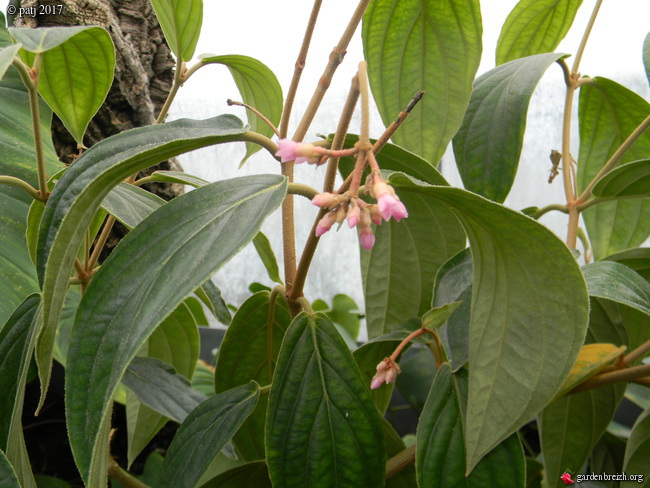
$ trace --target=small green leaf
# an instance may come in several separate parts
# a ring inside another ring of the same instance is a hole
[[[626,198],[645,197],[650,196],[650,159],[647,159],[629,163],[615,169],[600,179],[594,188],[593,193],[596,197],[613,198]]]
[[[280,276],[278,265],[275,255],[268,239],[260,230],[253,240],[253,244],[267,271],[269,278],[276,283],[283,284],[283,282]]]
[[[244,384],[253,379],[261,386],[270,385],[284,335],[291,321],[291,315],[283,296],[274,295],[274,303],[270,303],[270,292],[260,291],[247,299],[238,310],[228,328],[220,347],[214,379],[215,392],[219,393]],[[264,458],[264,430],[268,400],[268,396],[264,396],[255,411],[244,423],[233,439],[233,443],[239,454],[248,461]]]
[[[192,488],[213,460],[245,420],[254,410],[259,398],[259,385],[252,381],[247,384],[216,395],[203,402],[186,418],[174,438],[168,450],[160,477],[159,488]]]
[[[213,314],[222,324],[227,325],[231,322],[231,315],[218,287],[210,279],[199,288],[195,292],[197,296],[208,308]]]
[[[452,372],[456,372],[467,362],[469,355],[469,332],[473,274],[472,257],[469,248],[462,251],[450,259],[440,267],[435,281],[434,296],[432,306],[437,306],[459,300],[463,301],[457,309],[453,312],[446,322],[439,330],[440,337],[448,357],[450,359]]]
[[[363,19],[362,36],[371,89],[384,124],[388,126],[420,90],[427,92],[392,138],[398,144],[436,165],[462,121],[472,90],[472,82],[480,62],[482,47],[481,39],[482,27],[479,0],[442,0],[434,2],[419,0],[375,0],[369,6]]]
[[[122,380],[125,385],[133,391],[142,402],[163,415],[179,423],[184,422],[188,415],[200,404],[205,401],[208,397],[191,388],[188,380],[182,375],[178,374],[174,368],[165,362],[155,358],[135,357],[128,367]]]
[[[209,397],[214,395],[214,368],[201,360],[197,362],[195,371],[191,381],[192,388],[201,393]]]
[[[196,188],[203,186],[209,183],[208,181],[190,174],[172,171],[156,171],[147,177],[157,182],[174,183],[189,185]]]
[[[3,78],[8,69],[12,64],[15,58],[21,47],[21,44],[14,44],[16,45],[11,45],[4,48],[0,48],[0,80]]]
[[[583,271],[588,288],[590,296],[603,298],[627,305],[650,316],[650,284],[639,275],[623,264],[605,261],[584,266]]]
[[[496,56],[496,64],[499,65],[515,59],[537,54],[546,53],[554,51],[570,29],[582,0],[520,0],[510,13],[504,23],[497,43]]]
[[[384,485],[386,455],[380,415],[347,347],[329,320],[320,312],[312,317],[303,313],[296,317],[287,331],[279,354],[271,388],[266,429],[266,449],[269,471],[274,487],[339,486],[379,487]]]
[[[453,147],[459,171],[465,188],[498,202],[503,202],[511,189],[517,170],[523,143],[528,108],[531,97],[542,76],[553,63],[568,55],[559,53],[545,53],[511,61],[487,72],[476,79],[470,102],[458,133],[454,136]]]
[[[454,311],[462,304],[462,301],[456,301],[442,306],[433,308],[427,312],[422,316],[422,327],[437,329],[443,325]]]
[[[588,319],[588,297],[583,275],[571,253],[559,239],[545,227],[520,213],[461,189],[419,183],[403,175],[394,173],[389,180],[399,194],[406,188],[428,200],[438,200],[450,206],[468,234],[474,270],[469,338],[469,396],[465,429],[468,472],[489,451],[524,424],[551,400],[569,372],[582,345]]]
[[[41,55],[39,72],[38,91],[45,101],[59,117],[65,126],[79,144],[83,144],[83,136],[90,121],[102,104],[112,84],[115,64],[115,50],[110,35],[105,29],[95,26],[82,26],[78,27],[53,27],[45,29],[17,28],[9,28],[10,34],[23,45],[20,55],[29,66],[34,66],[36,56]]]
[[[265,461],[255,461],[231,469],[220,474],[199,487],[201,488],[240,488],[244,487],[267,488],[273,488],[269,477],[268,468]]]
[[[221,56],[209,55],[200,56],[202,64],[222,64],[228,68],[242,97],[244,103],[254,108],[267,118],[275,127],[279,124],[283,108],[283,98],[281,86],[274,73],[264,64],[256,59],[247,56],[237,55],[225,55]],[[274,131],[256,115],[247,113],[247,119],[252,131],[270,137],[274,136]],[[250,156],[260,150],[260,146],[250,143],[246,143],[246,154],[239,165],[242,167]]]
[[[129,363],[155,328],[181,302],[254,237],[267,215],[280,205],[286,193],[286,178],[274,175],[259,175],[221,181],[200,188],[172,200],[153,213],[124,238],[95,275],[80,304],[72,335],[66,373],[66,394],[67,416],[72,449],[81,472],[88,484],[94,487],[103,473],[99,466],[105,460],[107,444],[101,442],[102,428],[107,428],[112,395]]]
[[[192,59],[201,30],[203,17],[203,4],[202,0],[152,0],[152,4],[168,44],[173,53],[183,61],[188,61]]]
[[[633,481],[629,480],[621,483],[621,488],[627,488],[633,486],[646,486],[650,481],[650,461],[647,454],[650,449],[650,408],[647,408],[637,419],[634,425],[626,448],[623,469],[625,473],[635,474],[643,477],[645,483],[641,484],[637,480]]]
[[[0,488],[20,488],[20,484],[18,480],[17,476],[11,464],[2,450],[0,450]]]
[[[650,103],[635,93],[621,85],[605,78],[596,77],[581,87],[579,101],[579,120],[580,150],[578,159],[577,184],[580,193],[594,179],[603,166],[626,139],[650,113]],[[582,214],[596,260],[601,260],[607,255],[641,245],[650,235],[650,198],[639,198],[600,203],[585,210]],[[628,150],[622,157],[620,166],[631,162],[646,159],[650,153],[650,132],[646,131]]]
[[[525,477],[525,466],[523,450],[516,434],[506,439],[481,460],[466,478],[465,471],[465,444],[463,436],[463,422],[465,407],[467,400],[468,376],[465,369],[453,375],[447,362],[437,372],[421,415],[417,431],[416,471],[419,486],[429,486],[434,479],[441,486],[484,488],[507,488],[524,485]]]
[[[163,199],[147,191],[128,183],[121,182],[108,193],[102,203],[102,208],[112,215],[130,230],[135,227],[150,214],[165,203]]]

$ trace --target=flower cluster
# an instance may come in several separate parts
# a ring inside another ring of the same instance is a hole
[[[371,249],[375,242],[375,237],[372,231],[371,223],[380,224],[382,218],[377,205],[373,204],[369,204],[358,198],[354,197],[348,193],[341,195],[326,192],[317,195],[311,200],[314,204],[330,211],[317,223],[316,235],[320,236],[327,232],[336,223],[340,225],[347,219],[348,226],[351,228],[358,226],[360,234],[359,238],[362,246],[367,250]]]
[[[394,189],[382,179],[378,172],[374,171],[368,176],[366,183],[366,187],[371,196],[377,200],[379,211],[384,220],[388,221],[392,216],[397,222],[409,215],[404,205],[399,199],[395,193]]]
[[[401,371],[398,364],[394,360],[389,357],[387,357],[379,363],[376,367],[377,372],[371,381],[371,389],[376,389],[384,383],[388,384],[394,382],[397,376]]]

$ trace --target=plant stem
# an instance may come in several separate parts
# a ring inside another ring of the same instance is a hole
[[[332,150],[340,150],[343,146],[344,142],[354,110],[360,94],[359,87],[359,80],[358,75],[354,75],[351,85],[339,122],[331,147]],[[331,192],[333,191],[340,158],[332,156],[329,160],[323,187],[323,192]]]
[[[650,339],[626,355],[623,360],[623,365],[626,367],[633,363],[636,360],[645,356],[650,350]]]
[[[597,16],[603,0],[597,0],[587,25],[580,44],[578,49],[575,55],[574,62],[572,68],[572,72],[577,74],[579,67],[580,63],[589,37]]]
[[[185,65],[181,58],[177,58],[177,59],[172,86],[163,106],[160,112],[156,121],[156,125],[157,124],[163,123],[171,106],[172,102],[176,95],[180,87],[186,79],[184,76]]]
[[[302,72],[304,69],[309,48],[320,9],[322,4],[322,0],[315,0],[312,9],[305,32],[300,50],[295,64],[294,71],[289,89],[285,101],[280,126],[280,137],[285,138],[288,133],[288,127],[293,105],[299,84]]]
[[[37,88],[41,58],[40,52],[35,55],[34,67],[30,69],[18,58],[14,59],[13,64],[18,70],[28,92],[32,122],[32,128],[34,140],[34,145],[38,176],[39,190],[39,199],[45,203],[49,195],[45,165],[43,143],[41,131],[39,101]]]
[[[650,365],[641,365],[639,366],[621,369],[616,371],[606,372],[595,376],[582,383],[570,391],[568,394],[572,394],[596,388],[602,386],[613,384],[621,382],[626,382],[636,380],[650,376]]]
[[[281,136],[278,130],[269,119],[255,108],[245,103],[241,102],[234,101],[228,98],[227,103],[230,106],[240,106],[244,107],[250,111],[263,121],[266,125],[272,129],[276,136]]]
[[[330,54],[329,61],[320,80],[293,138],[294,141],[302,141],[307,132],[325,94],[330,85],[333,75],[343,59],[350,41],[357,27],[361,20],[370,0],[360,0],[360,1],[337,45]]]
[[[135,478],[135,477],[120,467],[118,463],[111,457],[109,455],[108,468],[108,476],[114,479],[122,484],[128,488],[150,488],[149,486]]]
[[[413,445],[403,450],[396,455],[387,460],[386,467],[386,479],[390,478],[411,465],[415,463],[416,445]]]
[[[577,202],[579,204],[586,204],[588,199],[599,180],[612,170],[619,162],[623,156],[650,126],[650,115],[648,115],[634,131],[627,138],[604,165],[594,179],[588,185],[580,196]]]
[[[372,147],[370,143],[369,132],[369,120],[370,116],[369,101],[369,92],[367,72],[367,63],[363,61],[359,63],[358,75],[359,77],[359,88],[361,95],[361,108],[362,106],[361,129],[359,143],[361,150],[365,150],[364,146]]]
[[[296,301],[301,307],[303,311],[310,315],[311,315],[315,314],[309,302],[304,296],[300,296],[295,299]]]
[[[35,200],[41,200],[40,194],[38,190],[22,179],[11,176],[0,175],[0,184],[4,184],[12,186],[20,189],[27,193],[31,197]]]
[[[321,209],[318,213],[309,234],[295,274],[295,278],[294,285],[288,295],[288,301],[291,302],[301,296],[302,294],[308,271],[318,243],[320,238],[319,236],[316,236],[316,228],[321,218],[327,213],[328,209]]]
[[[89,273],[91,273],[97,262],[101,253],[101,252],[107,241],[113,226],[116,220],[112,215],[109,215],[106,220],[103,227],[101,232],[97,239],[91,255],[88,261],[88,264],[85,270]]]
[[[312,200],[319,192],[315,189],[307,185],[298,183],[289,183],[287,193],[293,195],[300,195],[310,200]]]
[[[411,333],[402,341],[391,355],[390,358],[391,360],[396,361],[397,358],[406,345],[412,340],[420,336],[429,331],[429,329],[424,328],[420,328],[415,331]]]
[[[532,217],[537,220],[547,213],[551,211],[559,211],[564,213],[568,213],[568,209],[566,205],[560,204],[550,204],[538,210]]]

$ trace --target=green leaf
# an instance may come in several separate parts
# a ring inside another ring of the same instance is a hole
[[[151,180],[159,182],[184,184],[192,186],[196,188],[203,186],[209,183],[208,181],[190,174],[172,171],[156,171],[149,176]]]
[[[593,472],[598,473],[622,473],[626,443],[624,440],[609,433],[606,431],[592,451],[590,458],[590,466]],[[611,480],[607,486],[613,488],[620,486],[618,482]]]
[[[18,478],[24,486],[35,486],[31,469],[23,435],[22,420],[25,390],[27,376],[35,345],[37,327],[40,319],[40,296],[33,294],[27,297],[14,312],[0,332],[0,394],[0,450],[5,452],[8,460],[14,467]]]
[[[134,173],[184,152],[214,144],[238,140],[245,130],[240,120],[233,116],[220,116],[204,121],[180,120],[169,123],[130,130],[103,140],[84,153],[63,175],[51,194],[41,222],[37,256],[37,270],[43,295],[43,328],[37,348],[37,358],[44,392],[46,388],[55,331],[68,284],[68,278],[85,232],[105,196],[123,180]]]
[[[600,179],[594,188],[593,193],[596,197],[613,198],[621,199],[626,198],[645,197],[650,196],[650,159],[646,159],[639,161],[629,163],[615,169]]]
[[[180,427],[169,448],[161,474],[159,488],[193,488],[203,473],[247,417],[252,413],[259,399],[259,385],[252,381],[247,384],[218,394],[205,401],[190,414]]]
[[[244,103],[254,108],[267,118],[276,128],[280,122],[283,109],[283,98],[281,86],[274,73],[263,63],[251,57],[239,55],[225,55],[221,56],[209,55],[200,56],[202,64],[222,64],[228,68],[242,97]],[[247,113],[247,119],[252,131],[270,137],[274,136],[274,131],[256,115]],[[248,158],[259,150],[260,146],[250,143],[246,143],[246,154],[240,164],[240,168],[244,165]]]
[[[379,165],[383,170],[400,171],[427,183],[441,185],[449,185],[442,175],[433,164],[411,152],[408,151],[399,146],[387,142],[376,156]],[[340,159],[339,169],[343,177],[345,178],[354,170],[356,159],[349,157],[345,157]],[[354,146],[359,139],[358,135],[348,134],[345,139],[343,148],[350,148]],[[361,180],[365,182],[365,179],[371,171],[367,167]],[[335,135],[331,134],[328,138],[331,141]],[[371,139],[372,144],[376,141]]]
[[[432,308],[422,316],[422,327],[437,329],[441,327],[455,310],[462,304],[462,301],[457,301],[455,302],[446,304],[439,307]]]
[[[152,0],[152,4],[168,44],[173,53],[183,61],[188,61],[192,59],[201,30],[203,17],[203,4],[202,0]]]
[[[582,345],[588,318],[588,300],[583,275],[571,253],[563,243],[545,227],[520,213],[461,189],[420,184],[403,175],[395,174],[389,178],[399,195],[404,187],[428,200],[436,199],[450,206],[468,233],[473,260],[474,271],[469,338],[469,396],[465,432],[468,472],[489,451],[524,424],[550,401],[568,374]]]
[[[199,356],[200,342],[197,321],[189,306],[194,302],[200,308],[199,302],[194,298],[188,298],[175,309],[156,329],[141,349],[140,354],[150,358],[162,360],[171,366],[186,379],[187,386],[194,371]],[[128,438],[128,461],[129,467],[137,456],[146,446],[167,421],[163,415],[151,409],[149,404],[143,405],[135,397],[139,392],[127,392],[126,407]]]
[[[369,6],[364,16],[362,31],[365,58],[368,64],[368,73],[373,95],[385,126],[389,126],[420,89],[427,92],[393,137],[393,141],[436,165],[461,123],[472,91],[472,83],[480,61],[482,49],[482,27],[479,0],[443,0],[435,2],[420,0],[375,0]]]
[[[31,199],[26,193],[7,185],[0,185],[0,267],[0,328],[27,295],[38,290],[36,276],[27,249],[25,240],[26,228],[25,224]],[[33,129],[28,95],[17,70],[11,66],[0,82],[0,151],[0,174],[21,178],[34,186],[38,186],[35,158]],[[40,101],[40,120],[47,174],[53,174],[60,165],[53,147],[50,131],[51,111],[44,102]],[[3,22],[0,22],[0,47],[12,46],[10,37]]]
[[[192,389],[186,377],[177,373],[175,369],[167,363],[159,359],[143,357],[136,357],[132,361],[125,372],[122,382],[133,391],[142,402],[156,411],[181,424],[193,410],[208,397]]]
[[[647,485],[650,479],[650,462],[647,454],[650,447],[650,408],[648,408],[638,417],[633,427],[632,432],[626,447],[623,469],[625,473],[635,474],[643,477],[645,483],[641,484],[637,481],[624,481],[621,485],[622,488],[633,486],[643,486]]]
[[[274,294],[272,305],[270,301],[271,294],[266,291],[260,291],[247,299],[238,310],[228,328],[220,347],[214,379],[215,392],[220,393],[254,380],[261,386],[270,385],[284,335],[291,322],[291,315],[285,300],[281,295]],[[238,452],[245,460],[250,461],[264,458],[264,430],[268,400],[268,396],[264,396],[260,400],[257,408],[245,422],[240,430],[233,438],[233,443]]]
[[[221,292],[211,279],[210,279],[199,288],[195,292],[198,297],[221,323],[225,325],[229,324],[231,320],[231,315],[226,303],[225,302],[222,297]]]
[[[643,41],[643,66],[645,66],[645,74],[650,82],[650,31]]]
[[[372,250],[360,252],[365,301],[368,336],[374,338],[397,328],[409,318],[420,317],[431,308],[432,291],[436,272],[443,263],[465,247],[466,236],[455,215],[442,203],[426,197],[409,185],[397,189],[399,197],[409,211],[409,218],[398,222],[392,220],[374,228],[376,242]]]
[[[191,381],[191,385],[193,389],[209,397],[214,395],[214,368],[200,359],[197,363],[195,371]]]
[[[98,467],[105,458],[107,445],[100,442],[100,434],[108,423],[112,395],[130,361],[155,328],[174,308],[253,238],[268,215],[279,206],[286,193],[286,178],[272,175],[260,175],[221,181],[195,190],[172,200],[152,214],[125,237],[96,274],[81,302],[72,335],[66,374],[66,398],[68,425],[72,448],[80,470],[88,485],[95,487],[103,473]]]
[[[269,477],[268,468],[264,461],[256,461],[236,467],[224,472],[199,487],[202,488],[239,488],[244,487],[267,488],[273,488]]]
[[[271,388],[266,429],[266,449],[269,472],[274,485],[279,487],[330,486],[383,486],[385,473],[385,442],[381,425],[381,417],[347,347],[330,321],[321,313],[311,316],[302,313],[296,317],[287,331],[279,355]]]
[[[16,474],[11,464],[2,450],[0,450],[0,488],[21,488]]]
[[[416,469],[419,486],[428,486],[435,480],[439,486],[469,487],[476,488],[523,487],[525,479],[525,464],[523,450],[516,434],[512,435],[493,449],[487,456],[480,461],[466,478],[465,473],[465,444],[463,436],[463,422],[465,407],[467,400],[468,377],[466,369],[452,375],[449,363],[444,363],[437,372],[421,415],[417,431]]]
[[[21,44],[16,44],[14,45],[10,45],[6,47],[0,49],[0,80],[3,78],[8,69],[12,64],[15,57],[21,48]]]
[[[102,202],[102,208],[112,215],[130,230],[135,227],[150,214],[165,203],[163,199],[151,193],[133,185],[121,182],[110,191]]]
[[[441,266],[436,276],[433,301],[432,306],[439,306],[446,303],[451,303],[458,300],[462,300],[460,306],[451,315],[446,322],[439,330],[440,337],[451,364],[452,372],[456,372],[467,362],[469,355],[469,329],[472,292],[473,270],[471,253],[469,247],[454,256]]]
[[[550,65],[568,55],[559,53],[545,53],[511,61],[487,72],[476,79],[470,102],[461,126],[453,141],[454,153],[460,174],[465,188],[498,202],[503,202],[511,189],[517,170],[522,149],[529,103],[533,93],[539,81]]]
[[[648,281],[650,281],[650,248],[637,248],[626,251],[624,251],[607,256],[604,260],[618,262],[632,269],[643,277]]]
[[[565,470],[578,472],[607,428],[625,392],[625,384],[620,383],[615,385],[609,385],[559,398],[548,405],[538,416],[538,427],[540,434],[547,483],[549,488],[565,486],[560,477]],[[589,344],[600,343],[627,344],[627,334],[621,324],[614,321],[608,308],[604,308],[601,300],[592,298],[589,327],[585,342]]]
[[[605,78],[596,77],[581,87],[579,101],[579,118],[580,150],[578,160],[577,184],[580,192],[594,179],[603,166],[625,140],[650,113],[650,104],[641,97],[623,86]],[[635,247],[643,243],[650,235],[650,198],[600,203],[585,210],[582,214],[596,260],[601,260],[607,255]],[[647,158],[650,153],[650,132],[645,131],[623,156],[620,165]]]
[[[260,230],[253,240],[253,244],[267,271],[269,278],[276,283],[283,284],[283,282],[280,276],[277,261],[275,255],[268,239]]]
[[[496,64],[499,65],[515,59],[537,54],[546,53],[554,51],[570,29],[582,0],[520,0],[510,13],[504,23],[497,43],[496,54]]]
[[[104,101],[113,81],[115,62],[115,50],[109,33],[103,28],[95,26],[79,26],[77,27],[53,27],[45,29],[17,28],[9,28],[10,35],[23,44],[20,54],[23,60],[30,66],[34,66],[37,55],[41,57],[39,71],[38,92],[61,120],[78,144],[83,144],[83,136],[90,121]]]
[[[405,450],[406,446],[404,441],[395,430],[391,424],[384,418],[382,418],[382,426],[386,441],[386,447],[387,457],[390,458],[397,455]],[[415,468],[412,464],[396,473],[386,480],[386,488],[411,488],[417,486]]]
[[[604,261],[587,265],[582,268],[588,288],[590,296],[603,298],[627,305],[650,316],[650,283],[626,266],[620,263]]]

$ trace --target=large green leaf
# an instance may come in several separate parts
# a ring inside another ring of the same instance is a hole
[[[269,472],[275,487],[333,486],[350,486],[379,487],[384,485],[386,455],[380,415],[346,345],[331,322],[322,313],[311,316],[303,313],[296,317],[287,331],[280,351],[271,388],[266,433],[266,449]]]
[[[547,484],[549,488],[565,486],[560,477],[565,470],[579,471],[608,426],[625,392],[625,384],[616,384],[602,387],[562,397],[549,404],[538,416],[538,427],[540,434]],[[613,318],[611,308],[614,304],[603,304],[601,300],[591,298],[591,304],[589,328],[585,343],[609,343],[617,345],[627,345],[627,333],[619,322]]]
[[[629,163],[615,169],[599,180],[593,190],[593,194],[597,197],[612,198],[616,198],[620,199],[625,198],[646,197],[650,196],[650,159],[646,159]]]
[[[650,316],[650,283],[625,265],[610,261],[588,264],[583,269],[590,296],[608,299],[634,308]]]
[[[637,248],[626,251],[624,251],[610,255],[605,258],[606,261],[614,261],[623,264],[632,269],[648,281],[650,281],[650,248],[644,247],[646,248]]]
[[[103,429],[108,427],[111,398],[128,364],[158,324],[170,314],[172,310],[254,237],[265,218],[283,201],[287,184],[285,178],[271,174],[225,180],[202,187],[172,200],[152,214],[122,240],[94,277],[81,302],[72,335],[66,371],[66,397],[68,426],[72,449],[83,476],[91,488],[98,485],[105,474],[100,464],[105,460],[107,445],[100,442]]]
[[[53,27],[45,29],[17,28],[10,28],[9,32],[17,41],[22,42],[21,57],[29,66],[33,66],[37,55],[41,57],[39,73],[38,88],[39,93],[61,120],[65,126],[79,144],[83,144],[83,136],[90,121],[104,101],[113,81],[115,62],[115,50],[109,33],[103,28],[95,26],[78,26],[76,27]]]
[[[152,0],[153,7],[166,39],[173,53],[183,61],[188,61],[192,59],[201,30],[203,17],[203,4],[202,0]]]
[[[546,53],[554,51],[571,27],[582,0],[520,0],[508,16],[503,26],[497,43],[496,54],[496,64],[499,65],[515,59],[537,54]]]
[[[133,229],[137,225],[155,210],[165,203],[163,199],[153,194],[133,185],[121,182],[108,193],[102,203],[102,208],[115,217],[115,218],[129,229]]]
[[[142,357],[135,357],[125,372],[123,379],[124,384],[136,393],[140,401],[171,419],[182,424],[192,411],[208,397],[191,388],[188,381],[184,376],[179,374],[167,363],[158,359]]]
[[[18,477],[25,488],[31,488],[35,486],[23,435],[22,422],[25,389],[28,371],[35,345],[37,327],[40,316],[40,296],[33,294],[27,297],[14,312],[0,333],[0,398],[0,450],[5,452],[10,463],[14,466]]]
[[[219,393],[254,380],[261,386],[270,385],[281,344],[286,330],[291,322],[291,315],[283,296],[275,296],[272,305],[270,301],[270,292],[260,291],[249,298],[243,303],[231,321],[220,347],[214,379],[215,392]],[[260,400],[255,412],[245,421],[240,430],[233,438],[233,443],[239,453],[245,460],[250,461],[264,458],[264,430],[268,400],[268,396],[264,396]]]
[[[264,461],[256,461],[236,467],[222,473],[203,484],[200,488],[239,488],[243,487],[268,488],[272,488],[267,466]]]
[[[200,307],[198,299],[190,297],[178,306],[156,329],[138,353],[144,356],[161,360],[172,366],[176,372],[187,380],[187,384],[193,375],[199,354],[200,344],[197,322],[188,305],[193,301]],[[128,465],[132,463],[136,457],[146,446],[153,437],[167,422],[167,418],[136,399],[137,391],[127,392],[126,401],[126,407],[128,438]]]
[[[469,331],[473,274],[472,257],[469,249],[465,249],[450,259],[440,267],[436,277],[432,307],[436,307],[462,299],[460,306],[452,314],[447,321],[439,330],[440,337],[448,357],[450,359],[452,372],[458,371],[467,361],[469,356]]]
[[[222,64],[228,68],[242,97],[244,103],[254,108],[267,118],[276,128],[281,118],[283,107],[283,98],[281,86],[274,73],[263,63],[251,57],[240,55],[201,55],[202,64]],[[247,119],[252,131],[271,137],[274,135],[274,131],[256,115],[247,113]],[[240,168],[251,155],[257,152],[261,147],[251,143],[246,143],[246,153],[240,164]]]
[[[480,61],[482,49],[482,25],[479,0],[375,0],[369,5],[363,20],[362,35],[371,89],[384,123],[387,127],[421,89],[427,93],[392,138],[395,142],[436,165],[461,123],[472,91],[472,83]]]
[[[15,45],[8,45],[10,46],[0,48],[0,81],[8,69],[12,64],[21,46],[19,43]]]
[[[498,202],[503,202],[511,189],[517,170],[522,148],[529,102],[538,83],[550,65],[567,55],[557,53],[547,53],[534,55],[508,62],[487,72],[476,79],[470,102],[461,126],[453,141],[454,154],[463,183],[466,188]]]
[[[569,372],[582,345],[588,321],[588,295],[581,270],[567,247],[545,227],[526,216],[461,189],[420,184],[399,173],[389,178],[399,195],[404,188],[429,200],[438,200],[450,206],[463,225],[470,241],[474,270],[469,338],[469,396],[465,429],[468,472],[489,451],[529,420],[551,400]]]
[[[182,424],[168,450],[160,477],[159,488],[193,488],[203,473],[247,417],[252,413],[259,399],[259,385],[252,381],[247,384],[213,396],[197,407]]]
[[[431,308],[432,291],[436,272],[443,263],[465,247],[466,237],[457,219],[445,205],[423,196],[406,187],[399,190],[399,196],[408,210],[410,217],[399,222],[392,220],[374,228],[376,243],[371,250],[361,252],[362,277],[366,304],[366,321],[369,338],[373,338],[400,327],[409,318],[420,317]],[[448,185],[443,177],[430,165],[418,157],[395,146],[387,146],[376,156],[382,168],[397,171],[403,171],[427,183],[439,185]]]
[[[645,481],[641,485],[638,480],[629,480],[622,483],[621,486],[627,488],[633,486],[647,486],[650,481],[650,460],[647,454],[650,449],[650,408],[648,408],[638,417],[633,427],[626,449],[623,469],[625,473],[634,474],[642,476]]]
[[[579,102],[579,120],[580,146],[577,181],[579,191],[583,190],[596,176],[602,167],[624,141],[650,113],[650,104],[641,97],[623,86],[605,78],[597,77],[581,87]],[[600,260],[609,254],[635,247],[643,243],[650,234],[650,197],[631,200],[623,200],[598,204],[585,210],[582,214],[596,260]],[[650,132],[646,131],[623,156],[620,165],[647,158],[650,153]]]
[[[240,120],[233,116],[225,115],[201,121],[183,119],[169,123],[130,130],[103,140],[84,153],[63,175],[51,194],[41,222],[37,256],[37,270],[43,294],[43,329],[37,347],[37,359],[43,387],[47,386],[55,332],[66,293],[69,275],[85,231],[105,196],[124,179],[152,165],[187,151],[214,144],[240,139],[245,130]]]
[[[35,274],[27,250],[25,240],[25,222],[31,200],[26,193],[6,185],[0,185],[0,267],[0,329],[27,295],[38,290]],[[16,69],[11,66],[0,83],[0,152],[0,174],[21,178],[33,186],[37,186],[37,177],[30,105],[26,90]],[[42,100],[40,106],[41,135],[44,146],[44,156],[49,174],[53,174],[57,165],[57,157],[52,145],[50,130],[51,111]],[[0,18],[0,48],[12,45],[3,20]]]
[[[466,478],[465,473],[465,444],[463,436],[463,419],[467,400],[468,376],[465,368],[453,375],[448,363],[444,363],[437,372],[418,423],[417,436],[416,467],[418,486],[426,486],[488,488],[497,488],[524,487],[525,475],[525,463],[522,447],[516,434],[512,435],[492,450],[485,458],[481,460]]]

